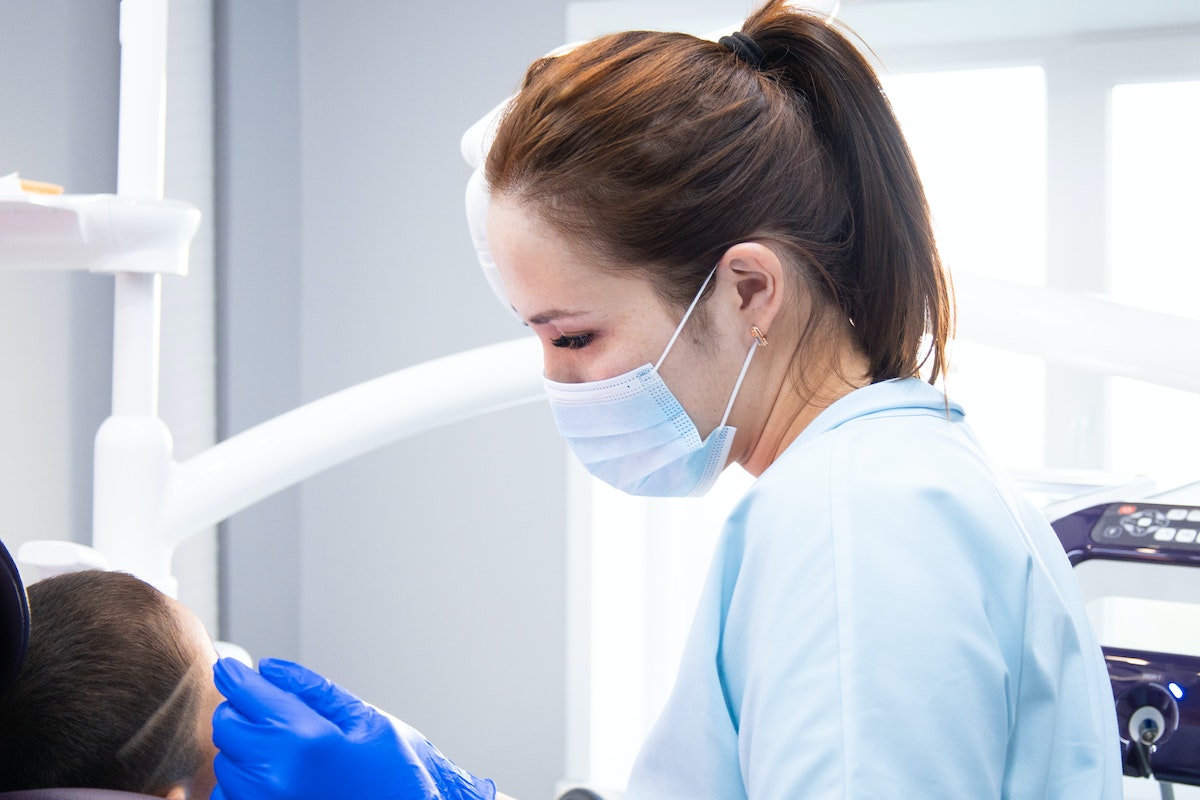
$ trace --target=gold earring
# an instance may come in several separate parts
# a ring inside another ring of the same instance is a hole
[[[755,326],[751,326],[751,332],[759,347],[765,347],[768,345],[768,341],[762,332]]]

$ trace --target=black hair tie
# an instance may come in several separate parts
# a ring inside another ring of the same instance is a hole
[[[737,31],[730,35],[721,37],[718,43],[731,51],[740,59],[756,69],[764,69],[766,59],[764,51],[749,35],[741,31]]]

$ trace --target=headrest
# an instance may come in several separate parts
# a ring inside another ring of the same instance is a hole
[[[51,789],[26,790],[11,792],[0,792],[0,800],[159,800],[149,795],[138,794],[104,789],[78,788],[59,788]]]
[[[5,546],[0,541],[0,692],[4,692],[15,681],[27,652],[30,628],[30,617],[27,596],[15,563]]]
[[[604,800],[602,797],[589,789],[582,787],[575,787],[558,797],[557,800]],[[0,800],[2,800],[3,795],[0,795]]]

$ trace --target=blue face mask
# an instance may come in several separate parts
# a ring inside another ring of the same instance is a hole
[[[725,424],[758,343],[752,344],[736,382],[720,425],[702,440],[693,421],[662,380],[657,368],[663,363],[715,272],[715,268],[701,287],[656,364],[647,364],[615,377],[595,382],[565,383],[544,379],[547,395],[559,432],[589,472],[613,487],[632,495],[667,497],[700,496],[707,492],[725,467],[736,429]]]

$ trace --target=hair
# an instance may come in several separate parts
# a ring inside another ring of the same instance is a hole
[[[928,361],[930,383],[945,373],[953,313],[951,291],[936,248],[927,203],[913,159],[873,69],[854,45],[824,18],[788,8],[785,0],[771,0],[747,19],[742,29],[765,53],[762,66],[751,66],[722,44],[679,33],[635,31],[602,36],[562,55],[535,61],[499,125],[484,173],[491,193],[513,198],[573,243],[589,248],[606,268],[642,271],[665,302],[685,307],[725,250],[742,241],[757,241],[771,247],[809,289],[815,301],[794,362],[801,365],[820,322],[833,312],[850,321],[852,341],[868,360],[872,381],[917,376]]]
[[[28,654],[16,681],[0,699],[0,791],[61,787],[86,787],[164,795],[171,785],[199,772],[206,756],[197,725],[203,681],[195,645],[188,640],[167,597],[149,585],[126,573],[87,571],[51,577],[28,588],[31,624]]]

